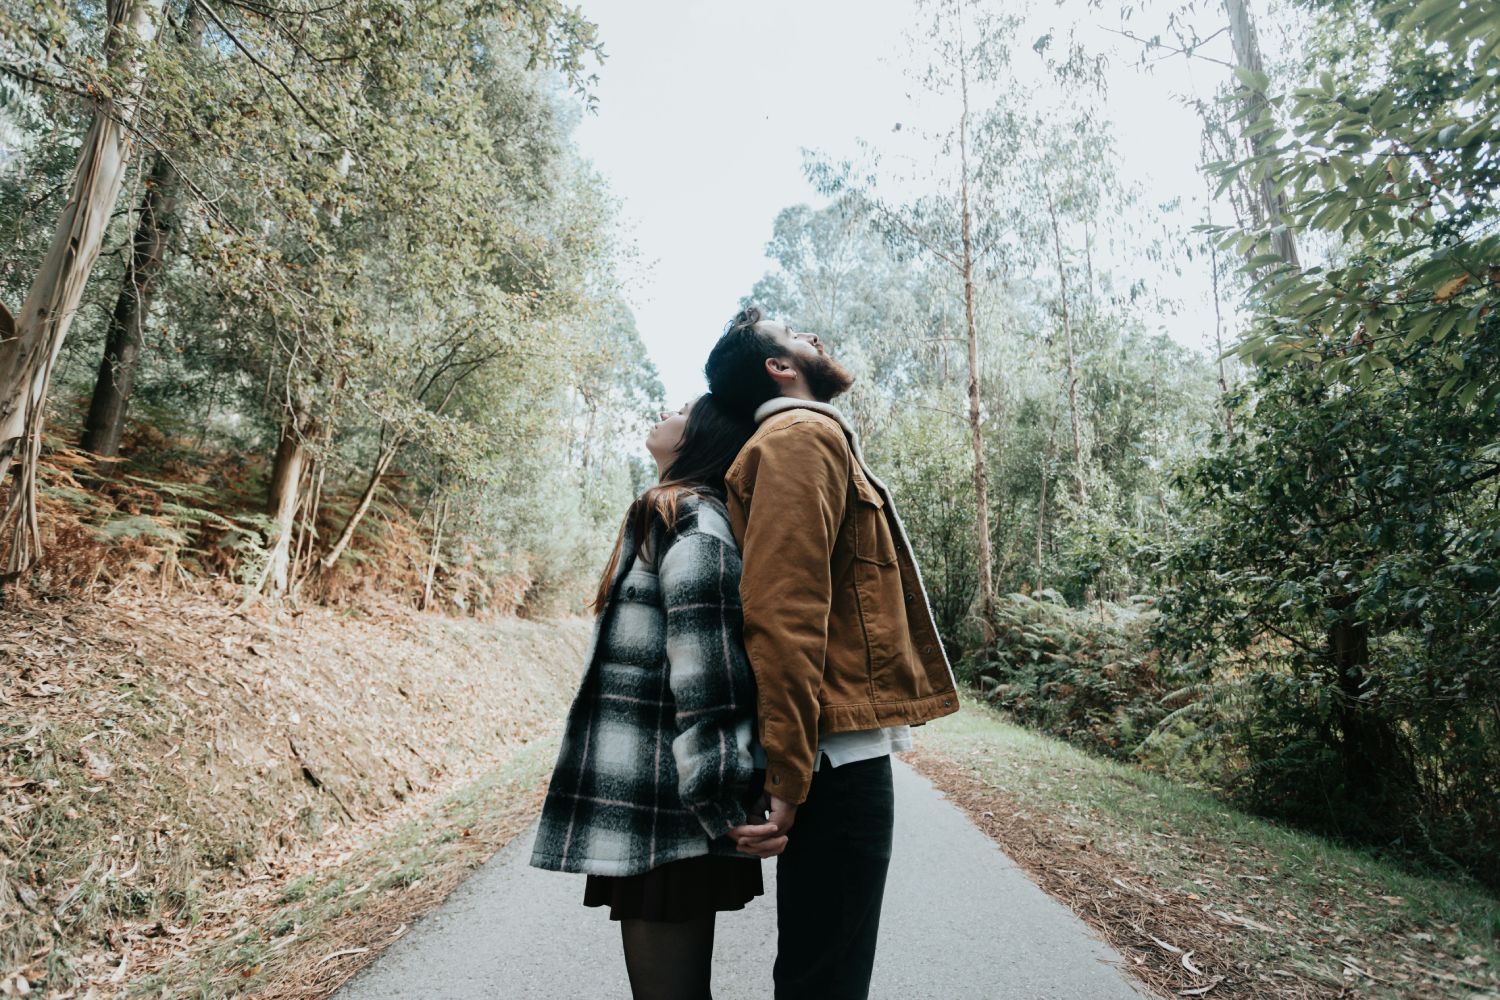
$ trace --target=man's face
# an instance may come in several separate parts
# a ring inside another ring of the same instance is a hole
[[[771,320],[761,320],[754,329],[773,338],[783,349],[793,365],[802,375],[812,395],[820,401],[827,402],[849,389],[855,378],[828,353],[819,338],[811,332],[795,331],[782,322]]]

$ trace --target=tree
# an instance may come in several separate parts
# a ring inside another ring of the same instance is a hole
[[[851,211],[872,219],[889,238],[946,265],[955,275],[962,304],[962,319],[968,371],[966,397],[974,492],[974,532],[978,557],[980,619],[989,622],[996,598],[991,537],[990,477],[985,443],[978,294],[989,270],[1003,266],[998,258],[1008,231],[1003,187],[1016,153],[1017,115],[1007,102],[1008,88],[996,85],[1006,67],[1015,20],[994,16],[968,0],[936,0],[928,5],[932,60],[921,77],[924,86],[951,103],[954,120],[948,131],[926,138],[940,177],[933,193],[909,203],[891,202],[878,195],[876,175],[856,176],[851,163],[812,162],[809,172],[821,190],[844,197]],[[986,87],[983,103],[975,87]]]
[[[1257,35],[1247,0],[1225,0],[1229,32],[1236,59],[1236,75],[1239,79],[1239,100],[1242,105],[1241,119],[1244,123],[1244,136],[1257,158],[1265,157],[1272,148],[1275,124],[1265,90],[1268,83]],[[1295,237],[1288,225],[1285,195],[1278,185],[1278,179],[1272,171],[1261,171],[1256,184],[1258,214],[1267,231],[1275,255],[1290,268],[1300,268]]]
[[[127,259],[124,279],[105,336],[105,345],[80,447],[101,457],[110,458],[117,456],[126,415],[153,301],[178,230],[177,207],[181,185],[178,168],[170,155],[160,151],[153,155],[138,213],[137,227]],[[190,49],[200,44],[205,22],[201,5],[189,3],[178,31],[177,44]]]
[[[1220,248],[1245,256],[1253,323],[1241,354],[1259,368],[1228,435],[1184,479],[1195,516],[1181,543],[1170,547],[1163,639],[1199,692],[1234,682],[1253,697],[1243,712],[1206,723],[1242,750],[1252,765],[1243,789],[1258,805],[1339,832],[1388,843],[1394,835],[1413,854],[1491,874],[1500,836],[1493,779],[1499,746],[1493,656],[1495,484],[1500,473],[1492,442],[1500,392],[1493,338],[1496,162],[1494,12],[1481,5],[1433,4],[1391,7],[1356,1],[1319,5],[1300,87],[1269,97],[1269,81],[1242,65],[1239,79],[1250,94],[1239,110],[1251,155],[1213,164],[1223,186],[1250,186],[1262,193],[1262,211],[1245,225],[1219,228]],[[1311,260],[1286,252],[1299,239]],[[1182,711],[1208,713],[1211,697]],[[1233,682],[1217,662],[1235,662]]]
[[[69,199],[54,228],[51,246],[15,320],[15,335],[0,341],[0,482],[15,463],[16,473],[0,528],[12,536],[3,579],[13,579],[37,558],[40,541],[36,507],[36,466],[41,447],[47,393],[54,367],[104,239],[105,229],[117,202],[134,144],[133,123],[140,110],[144,81],[142,50],[155,39],[163,0],[112,0],[108,7],[104,43],[110,81],[100,97],[94,99],[93,121],[79,152],[70,187]]]

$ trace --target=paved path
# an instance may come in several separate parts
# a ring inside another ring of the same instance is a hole
[[[1063,906],[1044,894],[925,779],[898,761],[895,771],[897,810],[894,856],[887,892],[871,1000],[1139,1000],[1147,994],[1132,987],[1116,966],[1120,959]],[[535,870],[526,865],[533,835],[528,829],[336,995],[337,1000],[613,1000],[630,996],[616,928],[603,910],[582,908],[583,877]],[[773,994],[770,971],[775,948],[774,863],[764,864],[767,893],[742,911],[720,914],[716,942],[714,993],[716,1000],[770,1000]]]

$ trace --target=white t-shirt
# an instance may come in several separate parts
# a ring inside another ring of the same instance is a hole
[[[828,734],[820,739],[813,770],[817,772],[825,756],[833,768],[911,749],[913,744],[910,726],[901,724],[896,726],[866,730]],[[757,741],[753,748],[754,766],[765,769],[768,763],[763,749]]]

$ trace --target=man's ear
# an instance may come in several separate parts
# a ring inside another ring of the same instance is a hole
[[[779,383],[789,383],[795,381],[799,373],[787,357],[770,357],[765,360],[765,367],[768,374]]]

